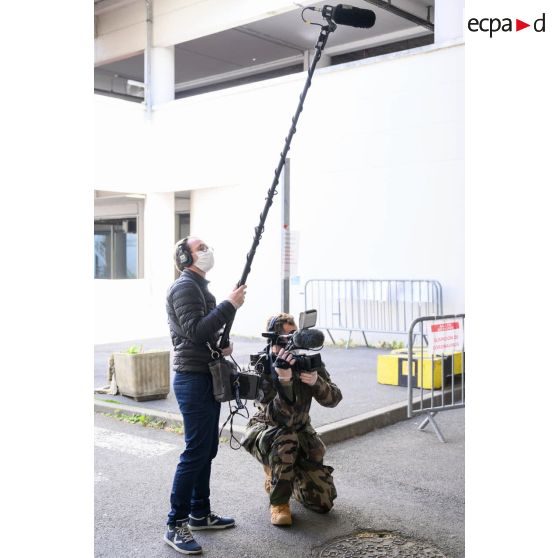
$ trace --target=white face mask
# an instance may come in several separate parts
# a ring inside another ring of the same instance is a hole
[[[211,270],[214,265],[214,257],[213,252],[210,248],[204,252],[196,252],[197,260],[193,263],[197,268],[206,273]]]

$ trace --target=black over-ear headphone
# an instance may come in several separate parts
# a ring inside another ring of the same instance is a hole
[[[182,243],[178,245],[177,249],[179,262],[180,262],[181,266],[186,267],[190,266],[193,262],[193,258],[187,244],[189,237],[186,237]]]
[[[279,315],[276,315],[271,318],[271,319],[268,326],[268,332],[276,333],[275,330],[275,325],[279,317]]]

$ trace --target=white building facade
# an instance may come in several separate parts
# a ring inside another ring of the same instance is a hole
[[[172,255],[175,240],[188,233],[201,237],[215,249],[215,268],[206,276],[218,301],[224,299],[239,279],[307,74],[303,71],[177,99],[173,45],[300,8],[286,1],[213,1],[161,0],[154,5],[150,92],[154,106],[148,115],[145,104],[96,94],[95,263],[96,344],[168,336],[165,308],[165,293],[175,277]],[[442,284],[445,313],[464,312],[464,48],[462,36],[462,1],[436,0],[434,16],[435,35],[433,44],[316,69],[289,155],[290,229],[293,240],[290,285],[290,312],[296,314],[304,309],[304,284],[311,279],[434,279]],[[258,336],[268,315],[281,310],[283,225],[280,194],[274,200],[250,274],[245,305],[238,311],[232,334]],[[122,2],[96,17],[96,63],[100,65],[136,54],[145,48],[145,2]],[[377,26],[382,12],[377,9]]]

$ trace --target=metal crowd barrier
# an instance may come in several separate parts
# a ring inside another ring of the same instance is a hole
[[[315,308],[318,312],[318,328],[325,329],[335,345],[331,330],[349,331],[349,335],[346,346],[348,348],[353,330],[361,332],[368,347],[367,333],[407,334],[411,322],[418,317],[429,315],[441,315],[443,311],[442,288],[440,283],[434,280],[408,279],[311,279],[305,283],[305,308]]]
[[[434,418],[438,412],[465,407],[465,314],[454,315],[428,316],[415,319],[410,326],[408,334],[408,358],[406,364],[408,395],[408,418],[420,415],[427,415],[418,428],[422,432],[430,422],[440,442],[446,442]]]

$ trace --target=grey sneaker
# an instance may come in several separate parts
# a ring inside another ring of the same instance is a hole
[[[198,518],[194,517],[190,513],[189,526],[192,531],[208,529],[223,529],[235,526],[235,520],[230,517],[220,516],[212,512],[209,515]]]
[[[187,519],[177,521],[175,526],[168,525],[167,530],[164,536],[164,541],[178,552],[184,554],[198,554],[202,553],[202,548],[194,539],[189,528]]]

